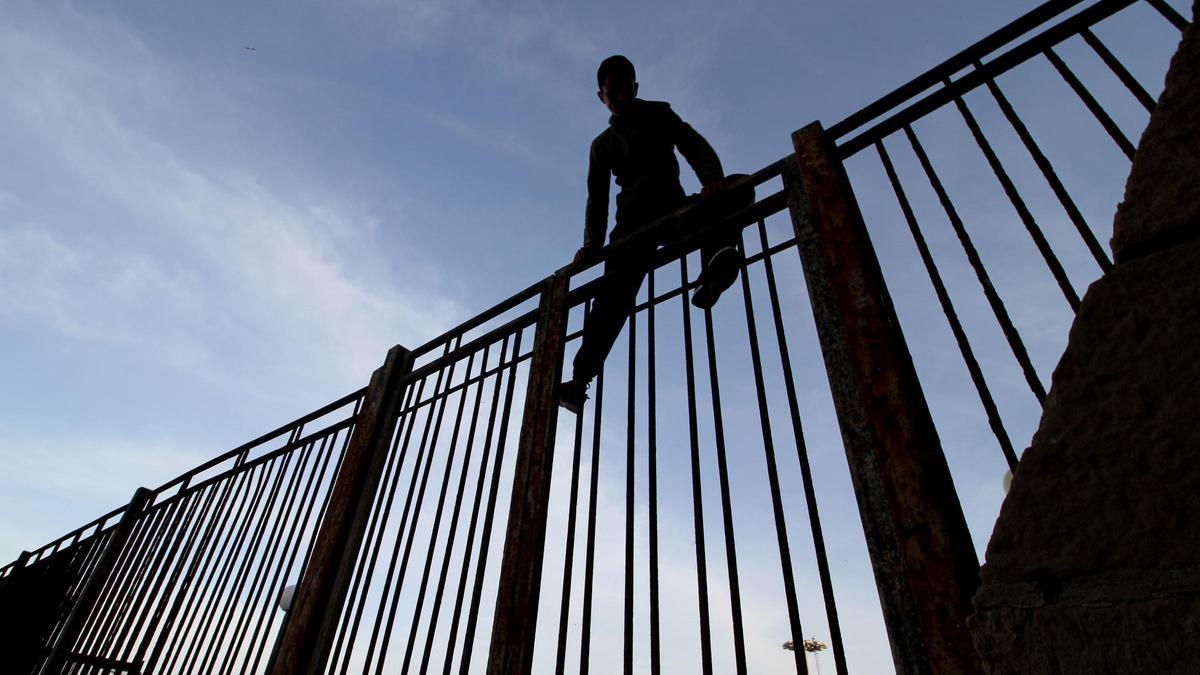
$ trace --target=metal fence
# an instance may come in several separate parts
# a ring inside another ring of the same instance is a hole
[[[22,633],[5,656],[11,672],[225,673],[261,670],[269,658],[283,618],[278,606],[281,591],[300,577],[347,439],[351,435],[362,394],[360,390],[210,461],[152,490],[139,490],[129,505],[113,511],[6,566],[0,592],[7,613],[21,622]],[[31,591],[26,584],[41,578],[54,578],[58,593]],[[29,613],[21,609],[34,603],[45,611]]]
[[[1052,0],[825,131],[814,125],[796,133],[795,152],[747,178],[761,197],[751,207],[678,240],[665,236],[686,213],[672,214],[604,252],[614,258],[640,238],[664,238],[625,329],[579,416],[558,415],[555,391],[591,301],[604,287],[597,269],[571,265],[414,351],[394,350],[368,387],[214,460],[2,569],[0,601],[11,604],[22,586],[46,612],[22,672],[232,673],[537,672],[809,672],[823,657],[835,672],[930,672],[965,657],[961,619],[977,579],[979,551],[998,509],[1000,472],[1017,468],[1084,285],[1111,267],[1097,216],[1109,218],[1155,95],[1138,70],[1161,76],[1185,19],[1161,0]],[[738,282],[712,311],[690,306],[703,240],[735,232],[746,261]],[[1163,49],[1126,66],[1109,41],[1131,26],[1163,35]],[[1023,95],[1053,108],[1057,127],[1096,132],[1111,151],[1090,138],[1038,137],[1046,119],[1021,117]],[[276,610],[279,593],[297,583],[296,607]],[[805,635],[828,642],[824,656],[803,651]],[[989,503],[978,500],[978,481],[994,481]],[[1062,80],[1051,91],[1037,68]],[[1046,285],[1063,299],[1048,309]],[[981,429],[999,452],[980,446]]]

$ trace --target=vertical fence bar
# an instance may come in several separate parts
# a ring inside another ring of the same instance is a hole
[[[1063,79],[1092,113],[1101,125],[1128,158],[1132,161],[1135,150],[1133,143],[1126,137],[1114,120],[1103,108],[1097,100],[1056,52],[1051,48],[1047,48],[1044,53],[1047,58]]]
[[[220,605],[220,599],[226,592],[228,581],[234,565],[240,554],[246,534],[255,518],[262,495],[268,483],[269,471],[273,465],[273,460],[260,465],[262,470],[255,468],[245,471],[247,492],[239,499],[239,504],[228,529],[220,533],[220,547],[201,577],[205,580],[195,597],[197,602],[184,613],[187,618],[182,630],[178,634],[183,642],[167,651],[169,658],[165,663],[164,672],[173,672],[177,663],[192,664],[200,657],[198,650],[209,641],[208,634]]]
[[[81,655],[90,655],[100,646],[102,638],[109,634],[115,623],[117,614],[124,610],[130,591],[131,579],[139,576],[144,561],[156,547],[153,535],[155,530],[174,510],[174,505],[156,509],[150,514],[143,513],[135,525],[124,547],[124,552],[108,574],[109,581],[97,596],[88,620],[79,631],[67,659],[68,664]]]
[[[527,675],[532,669],[547,518],[557,418],[557,390],[561,376],[567,310],[565,301],[568,276],[559,271],[545,282],[540,301],[512,491],[507,530],[500,571],[487,672],[491,675]]]
[[[926,269],[937,297],[981,401],[990,426],[998,442],[1011,470],[1016,470],[1018,459],[993,397],[943,280],[892,162],[881,139],[875,146]]]
[[[434,454],[456,362],[452,362],[450,366],[439,370],[422,433],[411,469],[411,475],[399,524],[390,556],[377,614],[373,623],[361,672],[382,672],[382,664],[387,652],[391,631],[398,609],[399,597],[416,535],[418,522]],[[350,639],[346,659],[350,658],[354,640]],[[392,490],[396,490],[399,483],[393,483]],[[445,353],[449,353],[450,345],[446,344]]]
[[[259,615],[250,644],[254,646],[253,662],[248,672],[256,673],[266,647],[274,620],[272,615],[277,605],[270,598],[278,598],[286,587],[285,582],[295,564],[308,523],[315,509],[319,488],[323,481],[336,445],[336,434],[321,438],[299,506],[283,547],[283,554],[270,580],[265,601],[261,603]],[[309,449],[316,448],[317,440],[309,441]],[[273,648],[277,640],[270,640]],[[263,636],[262,641],[258,637],[261,631]],[[244,663],[242,672],[247,672]]]
[[[1182,32],[1187,27],[1189,22],[1178,12],[1163,0],[1147,0],[1149,4],[1173,25]]]
[[[563,567],[564,571],[560,609],[560,616],[555,668],[555,675],[564,675],[572,585],[578,504],[578,494],[582,448],[583,415],[577,415],[575,423],[567,528]]]
[[[442,675],[450,675],[457,643],[478,526],[487,485],[487,469],[493,448],[493,434],[499,414],[505,365],[505,355],[509,338],[502,343],[500,359],[498,363],[490,411],[484,441],[484,447],[478,470],[474,498],[469,523],[467,539],[463,554],[453,614],[450,625]],[[509,378],[510,382],[515,378],[515,369],[519,358],[520,344],[519,331],[513,342],[513,350],[510,358],[512,371]],[[504,443],[498,443],[496,467],[494,475],[498,475]],[[464,652],[469,651],[469,645],[464,642]],[[481,549],[486,548],[486,543],[481,542]],[[506,407],[503,414],[507,418],[508,411]]]
[[[633,675],[634,641],[634,592],[635,570],[634,561],[635,531],[635,482],[636,396],[637,314],[632,312],[628,321],[628,334],[629,338],[628,359],[626,430],[625,513],[624,557],[624,599],[623,646],[623,675]]]
[[[165,575],[165,583],[152,610],[148,605],[143,612],[133,634],[140,636],[136,653],[131,656],[127,653],[121,659],[141,663],[152,643],[167,603],[171,598],[184,566],[184,562],[191,553],[194,544],[201,531],[200,527],[189,528],[188,540],[184,545],[176,564],[172,565],[170,575]],[[209,509],[217,498],[217,488],[208,491],[206,502],[199,515],[198,523],[203,522],[209,513]]]
[[[47,675],[61,671],[80,632],[93,610],[95,604],[138,520],[143,513],[154,492],[144,488],[138,488],[124,511],[103,552],[80,593],[65,622],[49,655],[40,671],[41,675]]]
[[[165,604],[156,609],[150,621],[147,635],[158,635],[146,663],[146,672],[157,672],[155,667],[159,661],[169,637],[176,635],[173,631],[185,601],[192,598],[197,573],[203,563],[210,560],[212,551],[210,545],[219,525],[226,522],[237,498],[233,491],[236,482],[239,488],[245,483],[244,476],[222,480],[221,494],[216,498],[217,506],[201,535],[194,554],[186,569],[179,567],[168,582],[164,600],[168,597],[178,581],[178,589],[168,609]],[[141,662],[149,646],[148,642],[143,644],[134,660]]]
[[[447,538],[431,615],[428,622],[427,635],[418,672],[426,674],[433,647],[445,590],[449,579],[450,567],[462,511],[463,499],[468,481],[483,397],[487,382],[486,373],[491,344],[483,351],[480,377],[477,385],[470,424],[468,429],[465,453],[461,468],[450,528]],[[496,375],[497,381],[500,380],[507,347],[507,337],[501,347]],[[469,554],[462,557],[464,569],[469,562]],[[481,470],[486,466],[486,458],[480,461]],[[463,398],[467,396],[465,388]],[[453,653],[448,649],[447,654]]]
[[[704,309],[703,313],[715,447],[721,500],[726,568],[729,591],[730,609],[734,646],[735,672],[739,675],[746,675],[747,669],[744,626],[733,514],[732,497],[729,477],[727,449],[717,364],[716,346],[711,309]]]
[[[338,637],[331,656],[329,672],[344,674],[347,670],[356,636],[367,601],[368,592],[377,563],[392,507],[409,447],[412,434],[416,424],[415,411],[410,408],[414,401],[419,401],[424,391],[427,377],[416,383],[409,382],[402,407],[404,420],[396,432],[388,458],[389,464],[384,471],[384,476],[373,511],[375,520],[368,527],[364,552],[358,562],[358,571],[350,592],[347,607],[343,613]],[[340,670],[336,666],[343,655],[343,647],[345,651]]]
[[[398,345],[389,350],[384,364],[374,372],[337,476],[303,577],[300,581],[280,639],[279,650],[269,671],[277,675],[300,673],[323,673],[364,534],[399,412],[400,392],[405,376],[412,368],[411,352]]]
[[[984,83],[1028,151],[1079,233],[1084,242],[1102,270],[1106,273],[1113,267],[1106,251],[1098,241],[1052,166],[1011,104],[1000,89],[994,78],[990,78]],[[977,71],[984,67],[977,59],[973,65]]]
[[[660,587],[659,580],[659,544],[657,437],[655,300],[654,270],[650,269],[647,278],[647,459],[648,501],[649,608],[650,675],[661,675]]]
[[[1013,206],[1071,307],[1073,312],[1078,312],[1080,300],[1062,265],[1004,167],[962,96],[956,94],[953,99],[972,135],[998,180],[1010,202]],[[947,77],[943,82],[949,89],[951,82]]]
[[[458,361],[456,360],[439,373],[439,385],[435,387],[435,396],[430,401],[430,407],[417,456],[413,466],[413,472],[385,583],[383,597],[388,598],[391,581],[395,579],[395,586],[390,595],[386,617],[381,605],[368,647],[368,654],[362,673],[370,672],[374,663],[374,673],[381,675],[390,644],[392,631],[399,609],[399,603],[411,555],[417,546],[418,528],[423,510],[424,499],[432,471],[445,412],[449,403],[450,391]],[[455,340],[455,348],[462,343],[460,334]],[[378,661],[372,661],[378,645]],[[447,344],[447,354],[452,349]]]
[[[260,645],[259,636],[262,624],[275,605],[272,590],[277,573],[283,562],[275,563],[279,554],[290,548],[291,534],[295,532],[295,525],[304,507],[308,491],[304,490],[304,499],[297,500],[302,483],[307,486],[308,482],[304,480],[305,474],[316,467],[317,462],[308,462],[316,446],[315,442],[308,442],[303,447],[294,449],[290,454],[299,455],[286,489],[285,497],[279,507],[269,537],[256,562],[256,571],[248,589],[245,604],[239,613],[237,624],[232,634],[235,640],[244,640],[244,636],[250,633],[250,627],[255,615],[259,616],[249,642],[250,646]],[[250,655],[248,651],[242,655],[235,647],[227,657],[221,670],[222,675],[229,672],[239,660],[243,660],[243,673]],[[287,544],[283,544],[285,532],[289,534]]]
[[[585,553],[584,580],[581,614],[580,644],[579,655],[580,660],[579,675],[589,675],[594,582],[598,488],[601,442],[601,423],[603,412],[604,375],[603,370],[597,375],[594,410],[591,458],[589,469],[590,474],[588,518]]]
[[[1148,112],[1153,112],[1156,102],[1154,98],[1090,29],[1084,28],[1080,33],[1083,39],[1104,62]]]
[[[150,603],[162,592],[164,583],[168,577],[168,571],[174,567],[175,556],[181,551],[183,540],[192,530],[189,526],[197,512],[202,512],[211,499],[211,492],[199,491],[179,497],[185,511],[181,522],[177,522],[173,532],[168,532],[168,538],[160,549],[148,574],[141,574],[141,588],[130,613],[122,621],[123,627],[116,643],[112,648],[111,655],[122,662],[131,662],[130,654],[134,646],[145,641],[143,627],[151,612]],[[109,647],[105,646],[104,651],[108,653]]]
[[[500,479],[504,464],[515,385],[520,358],[523,329],[519,329],[516,334],[502,411],[499,417],[500,423],[495,440],[496,452],[492,467],[480,538],[480,547],[476,557],[475,570],[463,641],[463,651],[460,661],[460,675],[468,675],[475,641],[484,581],[486,576],[497,500],[500,489]],[[492,440],[490,424],[486,444],[490,446]]]
[[[401,672],[408,672],[414,650],[422,613],[429,586],[429,579],[436,553],[438,537],[441,528],[446,500],[451,483],[456,453],[460,436],[461,424],[470,392],[468,384],[471,378],[475,356],[473,352],[468,358],[464,378],[464,386],[459,396],[459,402],[445,464],[437,505],[434,513],[425,563],[422,569],[421,581],[412,615],[412,621]],[[453,544],[453,531],[446,539],[445,549],[448,556]],[[470,457],[468,453],[463,462],[464,477]],[[485,350],[481,372],[486,371],[486,360],[487,354]],[[434,618],[430,618],[431,633],[435,625]]]
[[[906,124],[904,131],[914,152],[939,200],[971,266],[975,273],[985,296],[1010,347],[1023,372],[1032,392],[1040,404],[1044,404],[1046,393],[1030,358],[1027,350],[1003,302],[995,288],[964,224],[922,145],[910,126]]]
[[[786,191],[831,388],[898,673],[981,673],[965,623],[979,576],[978,562],[936,431],[849,182],[832,141],[817,121],[792,134],[797,162],[785,170]]]
[[[684,292],[681,297],[684,350],[684,357],[688,403],[689,443],[693,506],[693,522],[697,577],[697,594],[701,656],[701,671],[703,675],[712,675],[713,669],[710,604],[708,594],[708,580],[704,523],[701,461],[699,443],[696,383],[692,329],[691,308],[687,296]],[[687,256],[680,259],[680,287],[686,289],[688,281]]]
[[[752,368],[755,384],[767,471],[784,587],[792,640],[802,643],[804,639],[796,594],[796,587],[790,545],[788,541],[786,520],[769,412],[763,366],[760,352],[748,266],[740,274]],[[807,670],[803,649],[792,649],[797,673],[806,674]],[[745,242],[739,242],[739,249],[745,258]],[[764,262],[769,256],[764,245]]]
[[[776,334],[776,338],[791,420],[813,545],[826,613],[835,665],[838,675],[848,675],[841,628],[833,589],[828,556],[815,493],[815,485],[799,412],[799,405],[775,276],[771,255],[767,254],[763,260]],[[769,251],[764,220],[759,220],[758,227],[762,250]]]

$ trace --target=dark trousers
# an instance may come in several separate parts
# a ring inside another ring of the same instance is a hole
[[[636,305],[636,297],[651,265],[657,248],[677,241],[692,232],[752,204],[754,200],[754,188],[748,187],[725,193],[701,203],[687,214],[677,225],[646,239],[634,243],[605,261],[601,285],[585,318],[581,345],[573,360],[573,379],[586,382],[598,375],[626,321]],[[736,248],[739,236],[737,231],[707,236],[701,247],[702,275],[715,253],[725,247]],[[667,205],[657,213],[647,213],[629,223],[619,223],[613,232],[614,240],[633,232],[642,226],[686,204],[699,200],[699,196],[692,196],[675,205]]]

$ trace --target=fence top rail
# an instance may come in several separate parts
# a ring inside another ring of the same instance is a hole
[[[145,510],[147,515],[158,509],[163,508],[194,493],[243,473],[251,471],[282,456],[335,435],[353,426],[357,418],[351,416],[322,429],[299,438],[244,463],[230,467],[197,483],[188,485],[186,489],[181,490],[164,499],[156,499],[161,493],[155,493],[155,502]]]
[[[366,386],[344,396],[309,413],[211,459],[166,482],[153,490],[156,495],[184,482],[224,462],[234,458],[256,447],[296,429],[360,399],[365,395]]]
[[[991,80],[1138,1],[1134,0],[1100,0],[1100,1],[1008,50],[986,63],[974,60],[975,69],[954,81],[950,81],[950,73],[935,69],[944,78],[938,81],[942,86],[851,138],[838,144],[838,155],[844,159],[973,89]],[[906,99],[896,101],[897,105]]]
[[[82,538],[83,533],[92,528],[96,530],[91,536],[96,536],[106,530],[116,526],[115,518],[124,513],[128,505],[122,505],[99,517],[77,528],[46,544],[31,551],[30,562],[37,561],[46,552],[57,548],[65,542],[74,538]]]
[[[1039,27],[1064,14],[1085,0],[1049,0],[939,64],[829,127],[826,131],[836,140],[880,117],[940,83],[948,77],[999,50]],[[1138,0],[1102,1],[1096,5],[1108,5],[1105,17]]]

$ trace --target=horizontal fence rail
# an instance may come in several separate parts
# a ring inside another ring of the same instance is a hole
[[[472,673],[519,661],[518,672],[565,673],[883,672],[892,667],[895,644],[905,629],[881,605],[880,553],[868,543],[835,412],[818,335],[830,319],[810,304],[795,221],[804,217],[803,194],[786,189],[798,158],[790,154],[743,179],[758,200],[716,223],[685,207],[604,248],[601,261],[659,244],[627,321],[577,417],[545,406],[546,343],[568,369],[594,301],[610,290],[595,264],[568,266],[408,353],[379,446],[378,486],[361,493],[361,546],[347,548],[344,595],[315,610],[332,632],[308,671],[331,674],[411,672]],[[1186,21],[1164,0],[1052,0],[827,129],[873,244],[888,297],[907,340],[976,550],[982,550],[1001,501],[1000,474],[1016,469],[1039,416],[1048,380],[1087,285],[1114,265],[1102,241],[1169,57]],[[258,673],[270,671],[289,619],[283,592],[304,580],[330,499],[369,393],[366,387],[212,460],[0,568],[0,608],[24,607],[15,673]],[[745,260],[737,280],[711,311],[692,307],[705,243],[730,236]],[[530,462],[531,428],[550,441],[537,490],[516,469]],[[546,303],[555,278],[570,282],[553,309],[567,319],[561,342],[547,339]],[[514,628],[513,612],[527,612],[529,654],[493,639]],[[514,573],[509,541],[531,541],[524,553],[541,568]],[[1132,31],[1157,36],[1162,48],[1131,53],[1123,36]],[[515,576],[533,581],[533,591],[513,591]]]

